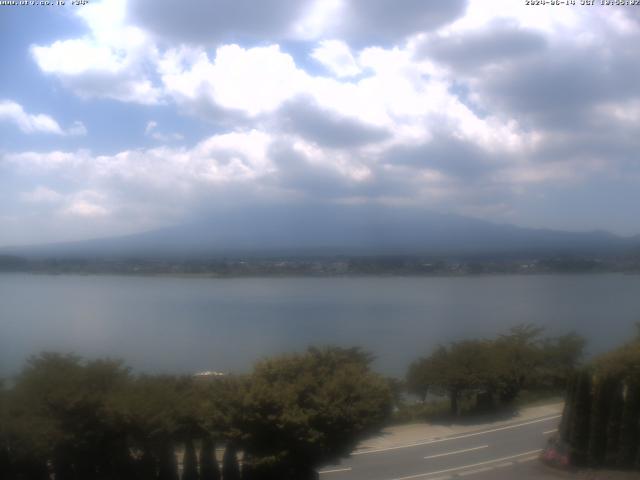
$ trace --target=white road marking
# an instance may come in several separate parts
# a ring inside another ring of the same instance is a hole
[[[435,458],[463,453],[482,449],[487,448],[488,448],[488,445],[485,445],[481,446],[449,452],[427,456],[425,456],[424,459],[430,459]]]
[[[458,477],[463,477],[486,472],[494,470],[500,468],[512,466],[516,464],[521,464],[530,461],[538,459],[539,457],[537,454],[532,456],[519,459],[512,462],[507,462],[496,465],[492,465],[487,467],[478,468],[478,469],[464,471],[449,477],[449,478]],[[434,480],[433,478],[429,480]]]
[[[511,429],[560,418],[563,415],[556,415],[547,417],[526,422],[492,429],[478,432],[440,439],[432,440],[397,446],[351,453],[351,456],[363,455],[401,449],[438,443],[457,440],[490,433]]]
[[[531,461],[536,460],[540,457],[539,456],[538,454],[528,457],[522,458],[515,461],[515,463],[525,463]]]
[[[553,430],[548,430],[543,432],[543,435],[546,435],[557,432],[559,430],[555,429],[551,429]]]
[[[503,461],[537,453],[535,454],[539,453],[543,450],[539,449],[537,450],[529,451],[518,454],[485,461],[467,465],[445,469],[437,471],[429,472],[407,476],[395,478],[391,480],[407,480],[424,477],[462,470],[475,467]]]
[[[462,477],[486,472],[491,471],[495,468],[493,467],[483,467],[477,469],[465,471],[466,472],[460,472],[460,473],[456,475]]]
[[[325,474],[335,473],[342,472],[347,472],[352,470],[352,467],[349,467],[345,468],[336,469],[320,471],[318,472],[320,475]]]

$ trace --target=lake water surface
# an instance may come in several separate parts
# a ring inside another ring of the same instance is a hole
[[[383,373],[402,375],[410,361],[429,352],[439,342],[497,334],[518,323],[530,322],[546,327],[551,334],[575,330],[588,338],[590,353],[602,352],[624,341],[634,333],[633,323],[640,320],[640,276],[615,275],[559,275],[452,277],[259,278],[232,279],[0,274],[0,375],[15,372],[27,356],[42,350],[70,351],[93,357],[108,355],[122,358],[135,369],[149,371],[190,372],[204,370],[245,372],[257,359],[276,353],[299,350],[311,344],[360,345],[377,355],[375,367]]]

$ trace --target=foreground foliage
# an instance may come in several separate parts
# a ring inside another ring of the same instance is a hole
[[[456,416],[460,414],[462,401],[476,411],[488,411],[499,405],[512,405],[524,388],[553,391],[564,388],[568,379],[578,365],[583,353],[585,342],[583,338],[574,333],[556,337],[542,337],[542,329],[529,325],[514,327],[506,334],[491,340],[469,340],[453,342],[446,346],[440,346],[430,355],[412,363],[407,371],[406,382],[408,391],[418,396],[424,404],[428,394],[448,397],[450,414]]]
[[[635,340],[597,359],[574,376],[570,382],[558,440],[569,447],[570,463],[580,466],[600,467],[604,466],[628,469],[640,469],[640,334]]]
[[[307,353],[280,357],[260,362],[251,375],[219,377],[134,376],[121,362],[109,360],[86,361],[76,356],[45,354],[30,359],[11,387],[0,390],[0,478],[10,480],[45,480],[54,475],[56,480],[127,479],[178,480],[180,471],[183,480],[292,479],[316,478],[315,468],[321,463],[348,454],[360,436],[380,426],[390,412],[391,394],[387,382],[369,369],[370,358],[358,349],[310,349]],[[216,445],[226,446],[222,466],[216,456]]]

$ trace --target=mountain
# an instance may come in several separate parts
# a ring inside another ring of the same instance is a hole
[[[226,256],[269,256],[278,255],[301,256],[336,255],[491,255],[598,254],[619,253],[640,245],[640,237],[620,237],[603,231],[585,232],[570,232],[542,229],[528,229],[453,215],[438,214],[415,208],[403,208],[362,206],[306,207],[268,207],[232,210],[185,224],[128,236],[35,246],[0,249],[0,253],[36,257],[90,257],[113,258],[135,257],[142,258],[192,258]]]

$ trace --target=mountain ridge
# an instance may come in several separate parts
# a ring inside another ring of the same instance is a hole
[[[232,210],[183,224],[129,235],[40,245],[1,247],[0,253],[30,257],[94,257],[117,258],[135,257],[146,258],[176,257],[187,258],[236,256],[260,256],[387,255],[391,254],[444,256],[448,255],[525,254],[605,254],[622,252],[640,246],[640,236],[622,237],[606,231],[574,232],[549,229],[528,228],[448,214],[436,213],[420,209],[395,209],[391,207],[346,207],[338,208],[317,208],[310,212],[302,208],[257,208],[250,210]]]

